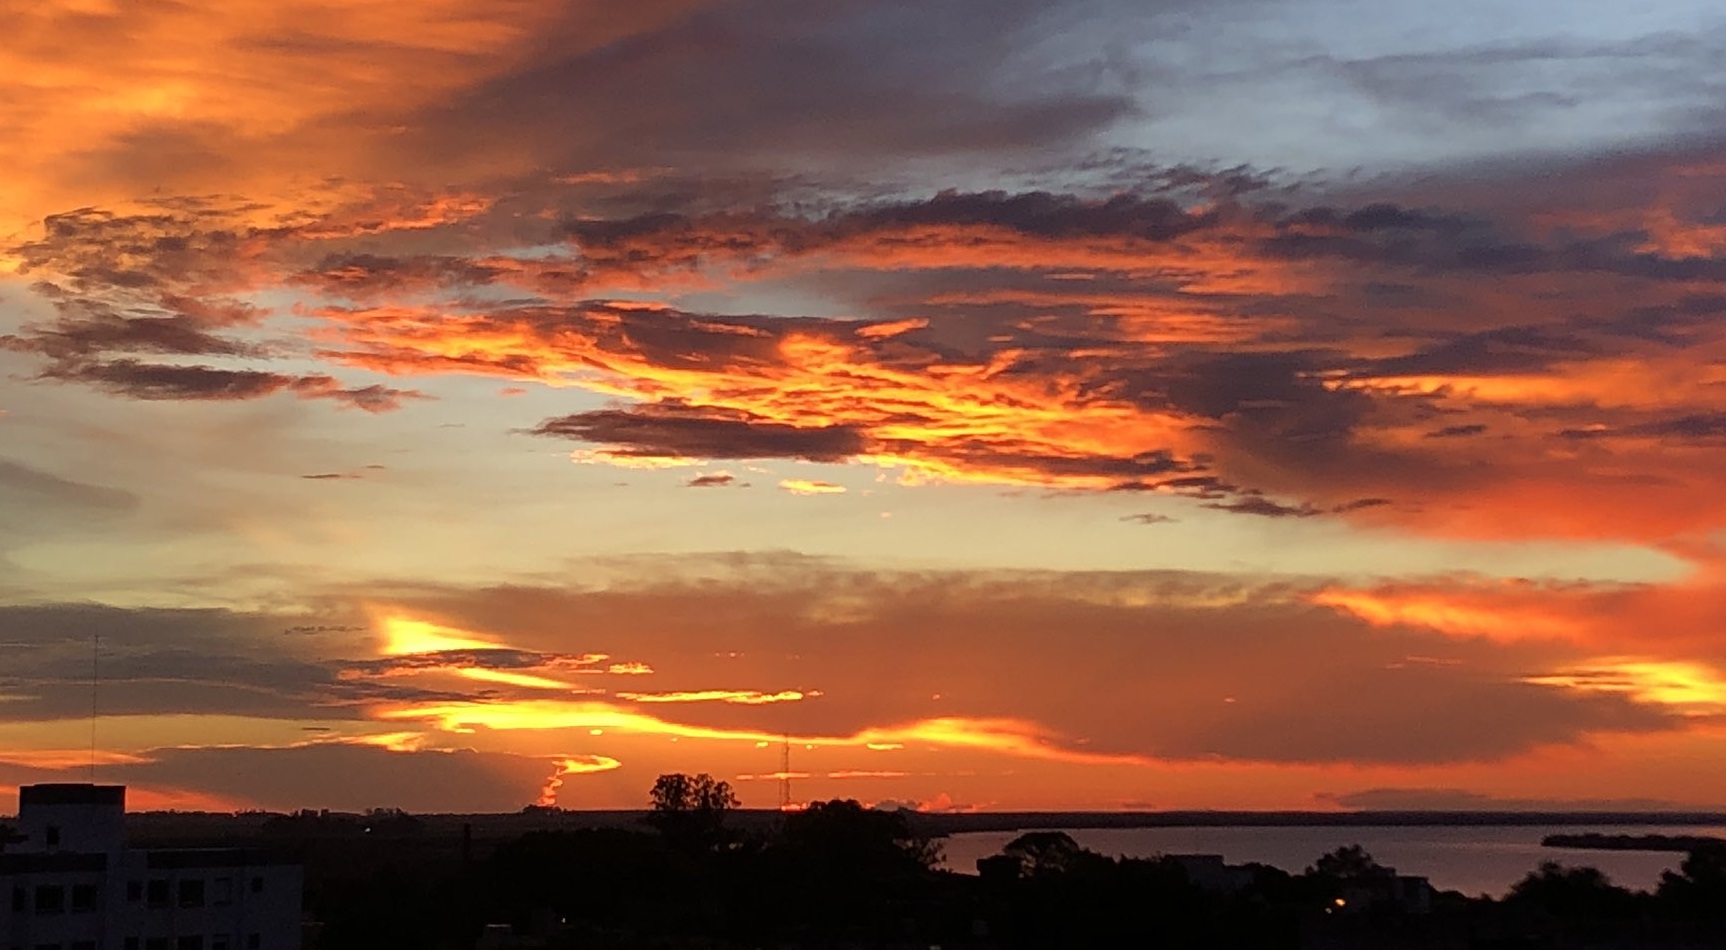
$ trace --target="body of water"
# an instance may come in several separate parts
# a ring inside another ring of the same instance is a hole
[[[1726,837],[1726,827],[1611,826],[1445,827],[1400,826],[1396,827],[1217,827],[1066,830],[1084,848],[1110,856],[1150,857],[1158,854],[1219,853],[1231,864],[1264,863],[1298,874],[1323,854],[1344,845],[1361,844],[1380,864],[1396,868],[1399,873],[1426,876],[1437,889],[1500,896],[1544,861],[1599,868],[1619,885],[1651,891],[1663,871],[1679,867],[1683,853],[1576,850],[1540,846],[1546,835],[1565,833],[1708,835]],[[942,839],[947,868],[975,874],[976,859],[992,855],[1023,832],[968,832]]]

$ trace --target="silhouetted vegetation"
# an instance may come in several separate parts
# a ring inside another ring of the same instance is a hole
[[[710,850],[727,844],[729,840],[725,827],[725,816],[740,804],[729,784],[704,773],[693,776],[677,773],[660,775],[650,793],[651,809],[647,819],[668,841],[681,848],[692,851]]]
[[[458,840],[443,826],[389,809],[348,816],[319,812],[257,818],[260,835],[277,846],[295,848],[306,863],[308,913],[322,923],[321,950],[589,948],[593,950],[794,948],[1015,950],[1119,947],[1365,950],[1464,948],[1697,948],[1726,946],[1726,845],[1700,846],[1650,894],[1626,890],[1591,868],[1542,864],[1498,900],[1429,891],[1423,881],[1382,866],[1359,846],[1338,847],[1299,873],[1261,865],[1232,866],[1205,855],[1117,858],[1090,852],[1064,831],[1034,831],[1017,836],[969,875],[942,868],[937,843],[919,835],[912,813],[869,809],[854,801],[819,802],[790,813],[739,812],[729,786],[708,776],[665,776],[653,787],[650,812],[604,816],[614,826],[579,828],[583,815],[539,808],[513,816],[470,816],[498,823],[477,833],[464,817]]]

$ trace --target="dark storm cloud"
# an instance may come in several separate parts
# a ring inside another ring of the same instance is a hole
[[[301,377],[254,370],[232,370],[196,365],[149,364],[131,358],[107,362],[79,363],[57,366],[46,371],[45,375],[58,380],[90,383],[117,395],[146,400],[235,400],[260,398],[290,387]]]
[[[335,378],[322,374],[294,375],[266,371],[225,369],[200,365],[154,364],[131,359],[118,359],[105,362],[72,361],[57,364],[44,371],[45,378],[91,384],[116,395],[143,400],[222,401],[257,399],[284,391],[304,399],[330,399],[373,414],[400,409],[405,401],[427,398],[418,391],[376,385],[344,389]]]
[[[1726,443],[1726,412],[1707,412],[1647,421],[1623,426],[1567,429],[1559,433],[1563,438],[1579,440],[1618,438],[1637,438],[1716,445]]]
[[[462,154],[489,140],[503,139],[538,156],[540,165],[590,167],[595,162],[659,165],[705,162],[709,168],[786,166],[794,156],[815,156],[832,164],[879,162],[919,156],[1068,147],[1133,112],[1132,99],[1099,56],[1099,69],[1056,71],[1031,52],[1049,29],[1078,24],[1083,10],[1099,4],[968,0],[932,5],[902,0],[851,0],[813,5],[785,0],[749,0],[706,7],[656,28],[563,58],[554,55],[413,117],[412,144],[444,154]]]
[[[1144,491],[1167,490],[1171,483],[1165,476],[1201,470],[1202,466],[1164,450],[1153,450],[1120,457],[1098,454],[1082,456],[1057,455],[1017,444],[1010,439],[975,440],[952,440],[928,453],[945,461],[962,466],[1002,466],[1036,473],[1051,478],[1097,478],[1114,480],[1113,489],[1120,491]],[[892,448],[894,443],[888,442],[884,446]]]
[[[1126,237],[1160,242],[1198,231],[1214,221],[1203,214],[1192,214],[1174,200],[1122,192],[1102,200],[1045,192],[942,192],[929,199],[872,206],[813,219],[775,218],[771,212],[700,218],[667,213],[613,221],[576,221],[570,225],[570,236],[586,250],[653,243],[666,238],[685,238],[696,251],[704,244],[717,252],[803,252],[864,235],[889,235],[932,226],[1003,228],[1035,238]],[[752,244],[739,244],[739,237],[754,237]]]
[[[26,334],[0,337],[0,347],[25,352],[36,352],[58,361],[69,361],[106,352],[153,353],[183,355],[237,355],[249,352],[251,348],[207,330],[202,322],[180,315],[152,317],[122,316],[110,311],[99,311],[82,315],[66,312],[71,308],[63,308],[64,319],[50,325],[28,328]]]
[[[1351,501],[1324,510],[1309,504],[1289,505],[1280,503],[1256,493],[1249,491],[1241,493],[1239,497],[1229,502],[1213,502],[1200,506],[1208,509],[1269,518],[1307,518],[1327,514],[1341,514],[1385,506],[1391,504],[1390,500],[1379,498],[1368,498]]]
[[[291,374],[261,369],[142,361],[134,354],[261,359],[275,355],[265,345],[241,340],[235,334],[259,324],[268,314],[235,296],[260,277],[251,273],[263,251],[306,235],[291,228],[245,228],[231,222],[248,208],[195,199],[158,201],[156,210],[127,215],[88,209],[47,218],[42,239],[10,249],[23,262],[23,273],[47,275],[32,288],[55,308],[56,318],[23,326],[19,333],[0,336],[0,348],[46,357],[42,378],[88,384],[120,396],[148,400],[247,400],[286,391],[305,399],[325,399],[373,413],[397,410],[406,401],[425,397],[417,391],[380,385],[346,386],[327,374]]]
[[[1464,438],[1483,434],[1489,430],[1485,424],[1473,423],[1445,427],[1427,433],[1425,437],[1435,439]]]
[[[1544,372],[1558,361],[1585,359],[1599,355],[1602,347],[1573,328],[1541,326],[1507,326],[1460,336],[1405,356],[1383,360],[1372,364],[1371,374],[1384,376],[1525,374]]]
[[[1293,506],[1282,504],[1260,496],[1247,496],[1234,501],[1223,503],[1207,503],[1203,507],[1215,510],[1272,518],[1306,518],[1321,514],[1319,510],[1309,505]]]
[[[847,426],[801,427],[777,423],[745,412],[696,407],[678,403],[659,403],[623,409],[598,410],[547,420],[533,430],[534,434],[574,439],[614,447],[618,454],[626,456],[725,459],[793,458],[819,462],[841,462],[864,451],[867,443],[861,431]]]
[[[551,177],[504,199],[456,194],[275,229],[243,230],[199,204],[128,218],[84,212],[58,221],[29,257],[68,301],[57,320],[7,342],[50,356],[45,375],[144,399],[242,399],[281,393],[379,412],[398,408],[418,392],[241,364],[239,288],[288,280],[332,294],[344,305],[319,307],[318,359],[393,374],[485,373],[515,380],[593,377],[648,404],[551,418],[534,431],[594,443],[603,457],[794,458],[835,462],[873,454],[1018,484],[1175,491],[1196,477],[1192,493],[1252,513],[1348,514],[1351,498],[1398,495],[1402,482],[1437,493],[1476,489],[1522,458],[1480,458],[1461,434],[1490,421],[1446,401],[1532,417],[1533,410],[1487,403],[1460,384],[1403,385],[1397,378],[1586,372],[1588,363],[1668,353],[1708,342],[1713,333],[1706,257],[1663,250],[1638,226],[1543,231],[1536,241],[1514,217],[1388,202],[1291,207],[1301,191],[1272,189],[1234,173],[1149,168],[1138,187],[1111,196],[1058,190],[885,192],[800,202],[793,182],[711,190],[691,178],[622,175],[614,195],[637,189],[634,203],[676,210],[608,216],[562,194]],[[1077,445],[1059,430],[955,424],[973,395],[987,408],[1055,406],[1077,418],[1127,407],[1145,420]],[[735,280],[828,301],[848,318],[703,312],[673,307]],[[1630,412],[1580,419],[1581,397],[1541,421],[1547,430],[1644,424]],[[522,218],[539,239],[568,241],[547,255],[504,254]],[[1549,274],[1591,289],[1622,285],[1636,312],[1602,292],[1547,290]],[[228,356],[191,365],[129,357],[128,352]],[[1449,428],[1447,449],[1385,435]],[[772,395],[794,385],[814,385],[822,399],[793,405]],[[129,250],[118,270],[93,249],[111,238]]]
[[[59,295],[88,295],[118,290],[172,294],[179,287],[224,276],[241,253],[243,241],[256,235],[225,224],[240,207],[190,199],[179,202],[158,203],[155,209],[127,215],[92,207],[50,216],[43,221],[43,238],[10,249],[22,262],[25,273],[52,272]]]
[[[857,242],[907,240],[921,229],[999,229],[1032,240],[1067,241],[1101,237],[1162,243],[1218,225],[1214,214],[1191,212],[1173,198],[1124,193],[1101,199],[1045,192],[971,192],[945,191],[924,200],[889,202],[839,210],[817,217],[800,216],[788,210],[769,209],[704,215],[661,213],[623,219],[570,222],[568,232],[587,258],[603,261],[625,260],[638,267],[681,267],[707,259],[805,254]]]
[[[503,273],[497,266],[461,257],[448,255],[392,256],[371,253],[343,252],[326,256],[313,267],[291,277],[294,283],[313,287],[333,295],[355,297],[397,292],[453,287],[478,287],[492,284]]]

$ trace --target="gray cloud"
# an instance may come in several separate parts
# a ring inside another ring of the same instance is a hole
[[[118,359],[105,362],[61,362],[44,371],[45,378],[91,384],[116,395],[145,400],[223,401],[257,399],[285,391],[304,399],[329,399],[373,414],[399,409],[407,401],[429,398],[419,391],[380,385],[345,388],[333,377],[321,374],[297,375],[246,369],[225,369],[202,365],[152,364],[133,359]]]
[[[1048,28],[1098,4],[958,1],[933,6],[901,0],[843,1],[814,6],[782,0],[747,0],[706,6],[605,46],[578,45],[575,55],[552,56],[408,119],[417,130],[410,145],[442,154],[465,154],[478,143],[503,138],[539,156],[541,165],[591,167],[595,163],[705,166],[714,169],[819,163],[865,167],[913,157],[1022,151],[1070,145],[1133,113],[1131,98],[1102,71],[1059,70],[1034,52]]]
[[[139,498],[128,491],[71,480],[15,461],[0,458],[0,503],[8,502],[26,505],[45,503],[53,505],[110,511],[128,511],[138,506]]]
[[[795,458],[820,462],[840,462],[863,451],[867,444],[861,431],[847,426],[800,427],[774,422],[745,412],[693,407],[682,403],[666,402],[623,409],[598,410],[547,420],[531,431],[538,435],[568,438],[611,446],[621,455],[718,459]]]

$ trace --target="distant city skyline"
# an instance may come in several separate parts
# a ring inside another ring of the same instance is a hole
[[[1726,551],[1726,150],[1721,149],[1726,13],[1709,4],[1118,0],[736,0],[551,0],[143,5],[54,0],[13,10],[0,73],[0,380],[0,814],[12,786],[89,777],[92,637],[101,637],[95,776],[129,786],[132,808],[637,808],[660,772],[708,772],[733,784],[747,807],[776,807],[787,736],[796,796],[936,809],[1726,807]]]

